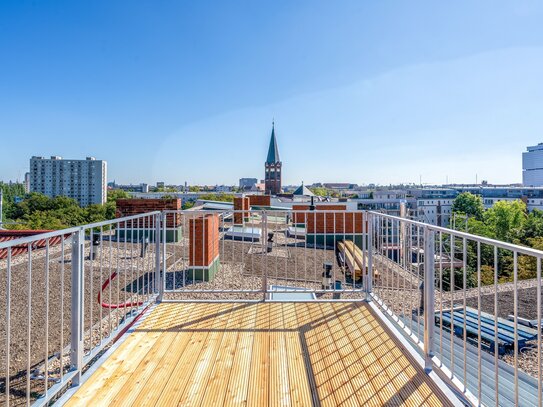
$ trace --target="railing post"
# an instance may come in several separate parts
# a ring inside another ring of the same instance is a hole
[[[157,302],[162,302],[162,285],[161,269],[161,256],[162,252],[161,247],[162,232],[161,228],[165,228],[162,222],[162,217],[164,216],[164,212],[155,215],[155,276],[154,291],[157,296]],[[162,274],[164,276],[165,273]]]
[[[424,343],[425,365],[425,371],[429,373],[432,369],[432,362],[434,342],[434,329],[435,307],[434,289],[435,285],[434,276],[435,268],[435,232],[425,226],[424,235],[424,288],[422,293],[424,301]]]
[[[267,260],[267,237],[268,233],[267,220],[267,214],[265,209],[262,214],[262,234],[261,238],[263,259],[262,281],[262,285],[263,301],[266,301],[267,297],[267,271],[268,267]]]
[[[371,300],[371,296],[373,280],[373,220],[373,216],[368,212],[366,212],[367,220],[366,218],[367,230],[367,253],[368,263],[366,277],[366,300],[369,301]]]
[[[162,278],[161,283],[159,289],[159,298],[162,302],[163,293],[165,289],[166,278],[167,266],[166,245],[167,241],[167,233],[166,235],[167,227],[167,214],[162,212],[161,217],[161,233],[162,237],[161,242],[161,247],[162,273]],[[174,217],[173,222],[175,223],[176,216],[171,215]],[[183,233],[183,231],[180,232]]]
[[[72,235],[72,256],[71,263],[72,267],[71,274],[71,343],[70,360],[71,368],[77,371],[77,375],[73,379],[73,385],[76,386],[80,384],[81,377],[83,366],[84,342],[84,277],[83,273],[85,233],[82,227],[80,230]]]

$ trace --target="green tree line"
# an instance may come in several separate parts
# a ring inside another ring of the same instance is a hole
[[[63,196],[51,198],[39,193],[24,194],[24,189],[12,186],[4,189],[4,227],[11,229],[33,229],[37,230],[50,229],[56,230],[115,218],[116,200],[120,198],[129,198],[129,193],[119,190],[109,191],[106,204],[97,204],[81,207],[76,200]],[[21,197],[20,202],[15,202],[15,196]]]
[[[453,201],[451,221],[451,228],[473,234],[514,244],[543,250],[543,211],[535,209],[528,213],[526,204],[522,200],[498,201],[490,208],[485,210],[482,197],[467,192],[461,194]],[[468,240],[466,242],[467,286],[475,286],[477,281],[478,257],[481,271],[481,280],[483,285],[493,284],[495,268],[497,268],[497,276],[500,283],[513,281],[514,275],[514,252],[510,250],[496,249],[491,245]],[[517,254],[517,273],[518,279],[536,278],[536,257]],[[451,246],[456,254],[454,258],[463,260],[464,242],[461,238],[450,239],[450,236],[444,236],[443,246],[450,254]],[[463,270],[457,269],[455,273],[455,286],[463,287]],[[447,273],[444,279],[448,283],[450,279]]]

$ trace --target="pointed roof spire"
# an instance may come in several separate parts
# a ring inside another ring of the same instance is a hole
[[[269,148],[266,163],[275,163],[280,161],[277,144],[274,129],[274,119],[272,122],[272,130]]]

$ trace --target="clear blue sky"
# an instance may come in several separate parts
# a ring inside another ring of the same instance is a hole
[[[60,155],[70,159],[92,155],[109,162],[109,179],[119,182],[146,182],[235,184],[240,177],[262,177],[273,117],[275,121],[285,183],[328,181],[367,183],[424,182],[475,182],[475,174],[494,183],[521,181],[521,154],[526,146],[543,142],[543,2],[539,1],[277,1],[228,2],[224,1],[1,1],[0,8],[0,180],[22,179],[31,155]]]

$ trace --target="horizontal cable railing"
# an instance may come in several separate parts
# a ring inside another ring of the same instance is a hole
[[[4,373],[0,383],[0,405],[44,405],[55,399],[60,391],[79,382],[89,363],[101,355],[155,297],[156,260],[160,247],[154,238],[160,225],[160,212],[148,213],[0,242],[0,252],[5,254],[0,261],[0,286],[6,297],[0,304],[0,329],[2,345],[0,349],[0,364]]]
[[[372,299],[419,349],[425,359],[427,370],[435,370],[448,379],[469,402],[478,405],[542,405],[541,323],[541,267],[542,251],[376,212],[368,212],[373,272]]]

